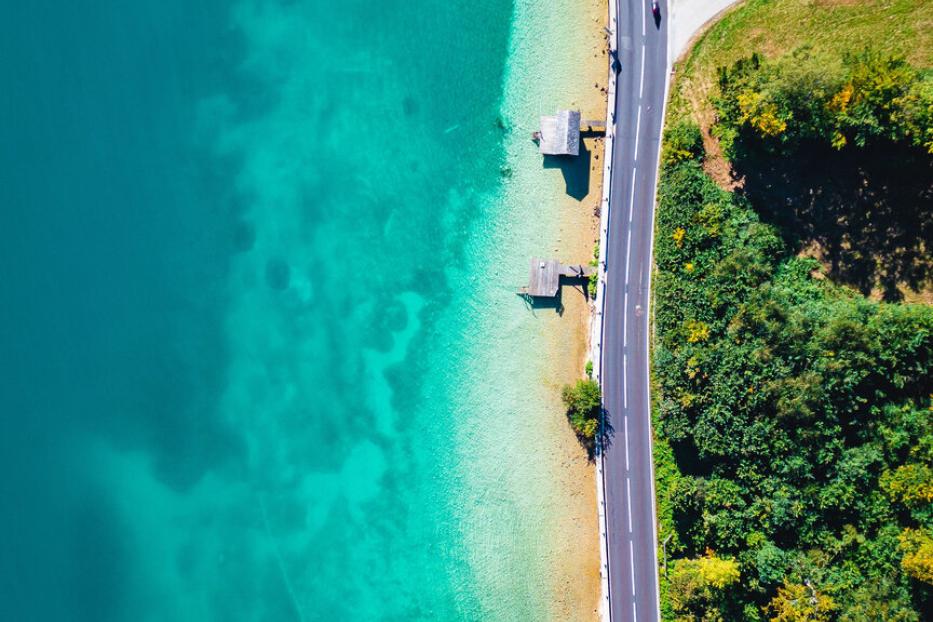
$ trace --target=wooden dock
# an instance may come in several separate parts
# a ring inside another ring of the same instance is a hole
[[[557,296],[560,285],[560,277],[577,278],[587,278],[596,271],[594,267],[583,264],[563,264],[556,260],[548,260],[536,258],[532,258],[530,262],[529,277],[529,284],[518,291],[518,295],[529,296],[535,298],[552,298]]]

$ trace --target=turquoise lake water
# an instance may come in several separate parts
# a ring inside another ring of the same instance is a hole
[[[533,318],[513,294],[530,252],[555,244],[557,226],[521,202],[524,190],[505,191],[512,160],[529,150],[524,126],[519,139],[506,129],[519,116],[526,125],[539,110],[509,110],[507,84],[534,68],[538,50],[510,60],[514,32],[527,32],[510,0],[363,0],[63,2],[32,0],[0,8],[0,572],[0,620],[536,620],[546,617],[551,593],[553,520],[564,499],[554,494],[550,469],[560,467],[534,422],[564,425],[553,413],[554,387],[538,391],[544,365],[528,354],[543,345]],[[568,23],[549,10],[551,25]]]

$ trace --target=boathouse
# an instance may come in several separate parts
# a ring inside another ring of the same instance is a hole
[[[540,129],[533,137],[538,141],[541,154],[546,155],[570,155],[575,156],[579,155],[581,115],[580,111],[568,110],[561,110],[554,116],[540,116]]]

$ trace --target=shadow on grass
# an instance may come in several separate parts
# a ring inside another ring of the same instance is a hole
[[[747,196],[763,220],[778,226],[786,240],[799,252],[817,245],[820,258],[831,267],[829,275],[834,281],[853,286],[866,295],[878,287],[886,300],[899,300],[902,296],[897,286],[902,284],[917,292],[933,283],[933,257],[930,252],[933,244],[933,157],[922,150],[898,143],[882,142],[862,148],[850,147],[838,151],[822,143],[803,143],[798,147],[778,154],[761,147],[758,139],[746,138],[739,143],[739,155],[733,161],[734,173],[743,183],[742,193]]]

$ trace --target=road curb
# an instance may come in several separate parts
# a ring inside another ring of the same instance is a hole
[[[602,181],[602,195],[600,205],[600,224],[597,292],[591,317],[590,336],[590,359],[593,364],[593,377],[601,386],[603,318],[606,280],[605,273],[608,232],[613,151],[615,130],[614,115],[617,83],[613,55],[617,54],[616,41],[617,14],[615,0],[608,0],[609,57],[606,117],[606,134],[604,144],[604,167]],[[600,449],[596,461],[596,477],[598,521],[600,538],[600,564],[601,594],[599,604],[599,617],[602,622],[610,622],[610,599],[609,564],[605,496],[605,479],[603,469],[603,454]],[[600,422],[601,437],[604,422]]]

